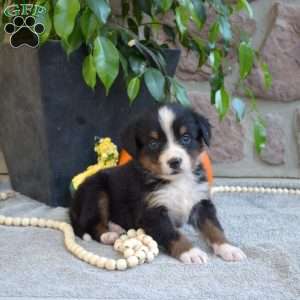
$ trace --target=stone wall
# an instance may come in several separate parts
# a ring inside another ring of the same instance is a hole
[[[234,19],[235,25],[241,27],[252,35],[254,46],[261,51],[262,57],[269,65],[273,78],[273,84],[270,90],[266,91],[262,83],[262,75],[259,70],[255,69],[248,82],[252,88],[257,99],[258,107],[266,121],[268,142],[260,156],[256,154],[253,144],[252,121],[249,113],[244,121],[240,124],[235,121],[235,116],[231,112],[223,122],[219,121],[214,108],[210,106],[209,89],[206,72],[196,72],[197,57],[184,53],[177,71],[177,77],[183,81],[188,88],[190,97],[195,108],[209,117],[213,126],[213,139],[210,153],[215,163],[214,167],[216,176],[243,177],[279,177],[300,178],[300,0],[277,1],[273,0],[254,0],[252,4],[254,11],[255,20],[249,20],[243,14]],[[238,67],[233,65],[226,79],[227,85],[232,91],[234,95],[239,93],[234,89],[238,78]]]
[[[258,107],[264,116],[267,124],[268,143],[259,157],[256,153],[253,145],[252,122],[249,113],[240,125],[231,112],[223,122],[219,121],[214,108],[210,105],[208,77],[205,70],[197,72],[197,59],[194,55],[183,52],[181,60],[177,70],[177,77],[187,86],[191,100],[195,108],[206,115],[210,120],[213,126],[213,138],[210,153],[215,163],[214,167],[216,176],[237,177],[277,177],[300,178],[300,0],[284,0],[280,2],[273,0],[253,0],[252,4],[254,11],[255,20],[249,20],[243,15],[237,17],[233,20],[236,26],[242,26],[244,30],[252,34],[255,47],[260,50],[265,61],[269,64],[273,79],[273,86],[269,91],[265,91],[262,86],[262,76],[259,70],[254,70],[253,74],[249,79],[249,83],[252,87],[258,100]],[[233,92],[238,76],[238,68],[234,64],[226,78],[227,85]],[[0,173],[4,171],[3,162],[0,154]]]

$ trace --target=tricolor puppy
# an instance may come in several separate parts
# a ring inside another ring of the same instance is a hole
[[[124,147],[134,159],[126,165],[100,171],[80,185],[71,204],[70,213],[71,221],[76,234],[81,237],[86,233],[90,234],[95,240],[110,244],[116,240],[123,229],[137,228],[141,227],[159,243],[171,255],[186,263],[206,263],[207,255],[198,248],[193,247],[192,243],[177,229],[187,222],[200,232],[212,248],[215,254],[226,260],[233,261],[244,259],[245,255],[240,249],[231,245],[227,240],[216,214],[216,210],[210,199],[209,188],[199,160],[199,156],[205,144],[209,145],[211,135],[209,122],[202,116],[190,110],[178,105],[169,105],[159,107],[140,116],[131,122],[124,132],[122,138]]]

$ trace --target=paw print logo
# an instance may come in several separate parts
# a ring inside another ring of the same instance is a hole
[[[24,20],[24,17],[20,16],[16,16],[11,23],[7,23],[4,28],[5,32],[11,35],[10,39],[10,43],[12,47],[17,48],[21,46],[26,45],[32,48],[38,47],[39,43],[39,34],[43,33],[45,28],[43,24],[37,23],[33,16],[27,16]]]

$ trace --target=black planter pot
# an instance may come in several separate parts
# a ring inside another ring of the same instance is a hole
[[[121,78],[116,81],[106,98],[104,90],[99,84],[94,92],[85,85],[81,74],[82,62],[87,52],[83,48],[77,51],[68,59],[58,42],[50,42],[39,49],[32,49],[25,46],[15,50],[8,45],[0,47],[0,139],[12,185],[15,190],[28,196],[52,206],[68,206],[68,191],[71,178],[76,174],[82,171],[89,165],[95,163],[96,159],[93,149],[95,136],[108,136],[119,145],[119,131],[131,116],[154,105],[154,101],[144,86],[141,93],[132,106],[129,106],[124,84]],[[168,72],[174,74],[179,58],[179,50],[167,50]]]

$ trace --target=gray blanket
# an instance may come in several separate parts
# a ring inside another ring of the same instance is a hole
[[[145,264],[134,269],[121,272],[117,271],[113,272],[98,269],[78,260],[66,251],[63,245],[63,235],[58,231],[47,229],[12,227],[0,226],[0,299],[119,299],[284,299],[300,299],[300,197],[258,194],[217,194],[214,198],[222,222],[230,240],[235,244],[241,246],[248,256],[247,261],[232,263],[225,262],[214,256],[206,246],[189,227],[183,228],[195,244],[209,252],[210,260],[207,265],[185,265],[162,253],[150,264]],[[51,208],[23,196],[16,196],[18,198],[0,202],[0,214],[15,216],[37,216],[67,221],[66,209],[62,208]],[[87,248],[99,254],[114,257],[116,256],[111,247],[92,242],[79,241]]]

